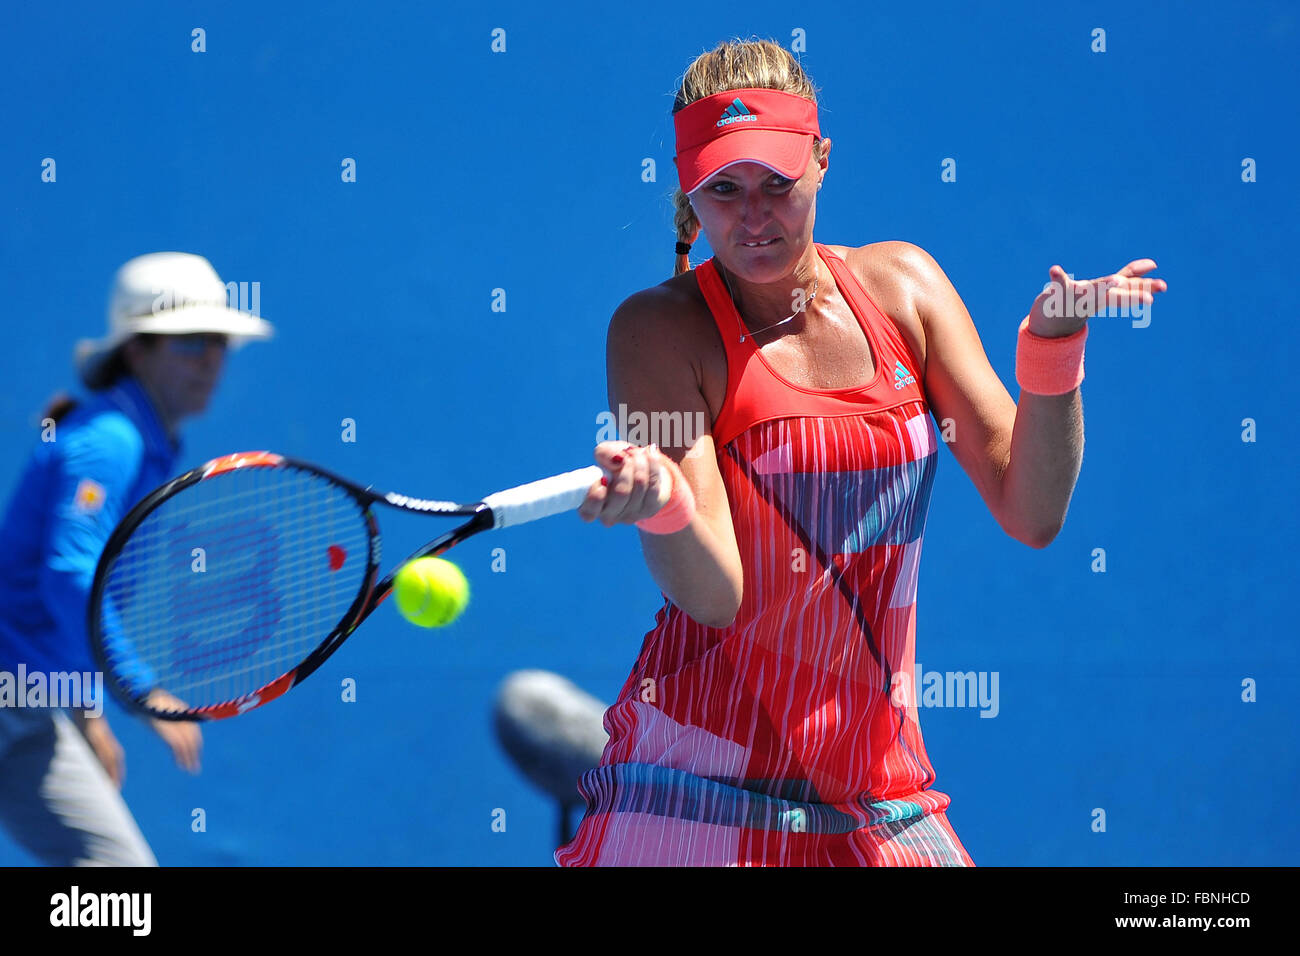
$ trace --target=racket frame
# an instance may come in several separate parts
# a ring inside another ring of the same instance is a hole
[[[441,554],[472,535],[495,527],[493,510],[482,501],[467,504],[414,498],[360,485],[312,463],[264,451],[237,453],[216,458],[166,483],[143,498],[123,517],[106,542],[94,575],[87,612],[87,625],[93,658],[114,696],[130,710],[155,719],[181,721],[202,721],[228,718],[255,709],[283,695],[319,668],[391,593],[394,578],[403,565],[419,558]],[[238,468],[293,468],[316,475],[347,492],[360,507],[368,535],[367,565],[362,584],[352,604],[322,642],[296,666],[263,686],[232,700],[182,711],[156,710],[145,702],[155,687],[141,695],[132,692],[116,673],[105,650],[100,610],[108,577],[115,562],[136,529],[165,502],[191,486]],[[372,506],[377,503],[401,510],[447,517],[465,517],[469,519],[425,544],[377,582],[382,550],[379,525]]]

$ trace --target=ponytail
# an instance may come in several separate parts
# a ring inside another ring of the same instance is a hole
[[[42,422],[48,419],[57,424],[78,405],[78,400],[70,394],[61,391],[56,393],[49,399],[41,417]]]
[[[118,347],[94,370],[94,374],[83,382],[94,392],[102,391],[113,386],[122,378],[131,374],[131,370],[126,359],[124,348]],[[42,420],[51,419],[57,424],[80,404],[78,399],[66,392],[58,391],[49,399],[42,415]],[[135,338],[151,343],[161,337],[149,334],[139,334]]]
[[[674,225],[677,235],[677,240],[674,276],[680,275],[691,270],[688,253],[691,245],[695,242],[700,230],[700,225],[687,194],[679,188],[674,192]]]

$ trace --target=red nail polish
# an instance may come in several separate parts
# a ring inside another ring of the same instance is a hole
[[[623,463],[624,459],[622,455],[614,455],[611,460],[614,465],[620,465]]]
[[[602,476],[603,477],[599,480],[602,486],[606,486],[608,485],[608,481],[606,477]]]

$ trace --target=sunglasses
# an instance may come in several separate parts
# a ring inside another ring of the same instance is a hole
[[[228,336],[220,333],[199,333],[199,334],[176,336],[168,336],[166,340],[169,351],[174,355],[190,358],[200,358],[207,354],[208,349],[214,347],[223,352],[228,348]]]

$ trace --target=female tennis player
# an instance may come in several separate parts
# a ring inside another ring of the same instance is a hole
[[[647,565],[667,600],[605,722],[611,737],[598,766],[578,782],[588,807],[574,838],[554,854],[560,865],[974,865],[944,814],[951,798],[931,788],[935,775],[921,737],[912,685],[918,563],[940,443],[930,417],[950,423],[945,439],[1004,531],[1032,548],[1046,547],[1060,530],[1081,464],[1083,438],[1080,389],[1088,307],[1149,303],[1165,283],[1142,278],[1156,263],[1141,259],[1104,278],[1074,282],[1057,266],[1017,333],[1018,406],[991,368],[964,303],[930,254],[906,241],[877,242],[858,248],[819,244],[813,238],[817,194],[827,175],[831,141],[821,136],[814,86],[791,55],[774,42],[729,42],[697,58],[686,72],[675,101],[678,255],[676,277],[627,298],[610,321],[608,353],[609,407],[700,417],[712,426],[691,450],[660,438],[660,448],[605,441],[594,455],[609,476],[593,487],[579,514],[607,525],[637,523]],[[715,255],[690,272],[686,252],[702,228]]]
[[[226,307],[226,288],[207,259],[184,253],[157,253],[134,258],[119,269],[110,301],[108,336],[77,345],[79,375],[92,396],[81,404],[58,398],[46,413],[47,425],[12,498],[0,529],[0,673],[45,676],[46,686],[53,686],[53,675],[94,672],[85,621],[88,598],[99,555],[118,520],[147,493],[175,475],[180,423],[204,410],[223,370],[227,345],[268,337],[272,328],[263,319]],[[0,823],[14,840],[47,865],[156,865],[155,858],[119,792],[125,773],[124,753],[102,712],[103,700],[72,703],[34,699],[23,706],[0,706]],[[198,773],[202,738],[196,724],[155,720],[150,722],[183,768]],[[164,690],[153,691],[154,702],[164,707],[177,704]]]

